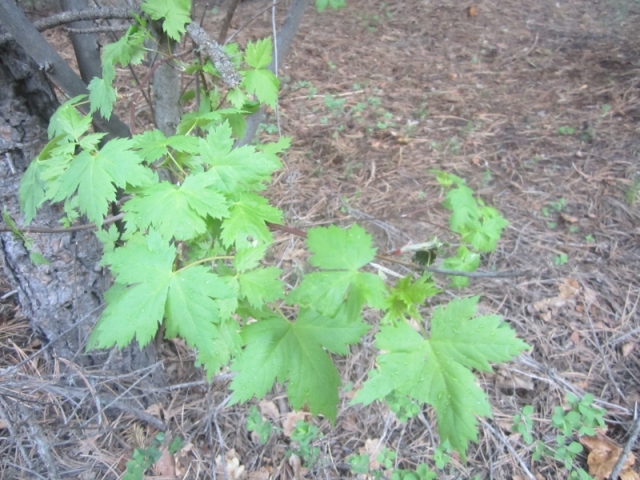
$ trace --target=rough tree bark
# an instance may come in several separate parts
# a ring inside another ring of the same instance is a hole
[[[121,351],[101,352],[85,356],[83,350],[88,333],[100,314],[104,292],[109,285],[109,278],[98,265],[102,249],[91,229],[77,232],[52,234],[29,234],[37,250],[50,261],[50,265],[34,266],[22,241],[7,233],[0,234],[0,256],[4,273],[17,292],[22,311],[30,320],[33,328],[46,342],[54,342],[51,349],[55,354],[84,366],[108,364],[108,368],[118,372],[135,370],[156,362],[153,345],[141,351],[136,344]],[[30,162],[40,151],[47,140],[46,132],[49,119],[57,107],[58,102],[47,77],[34,61],[14,41],[0,45],[0,206],[21,225],[18,197],[19,181]],[[37,226],[56,228],[63,213],[58,207],[45,205],[34,222]],[[161,375],[156,378],[161,384]]]

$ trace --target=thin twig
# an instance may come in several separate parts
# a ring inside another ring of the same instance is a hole
[[[34,441],[37,450],[41,458],[47,469],[48,475],[50,479],[57,480],[61,478],[57,468],[56,463],[51,453],[50,442],[45,438],[44,433],[38,424],[32,420],[31,414],[25,406],[19,403],[16,406],[23,421],[28,425],[30,438]]]
[[[481,418],[480,417],[480,422],[496,437],[506,446],[509,451],[516,459],[520,465],[523,470],[530,480],[536,480],[536,477],[532,473],[522,458],[504,436],[498,430],[493,428],[488,422]]]
[[[618,478],[625,464],[626,459],[630,452],[640,433],[640,416],[636,410],[635,419],[632,430],[619,458],[615,465],[609,478],[613,480]],[[637,411],[637,404],[636,409]]]
[[[32,462],[30,457],[25,450],[24,447],[19,439],[18,433],[15,429],[13,423],[7,414],[7,413],[3,407],[2,402],[0,402],[0,416],[9,432],[11,438],[13,438],[15,444],[23,459],[27,465],[29,469],[33,470],[34,466]]]
[[[218,44],[224,45],[230,24],[236,9],[241,0],[232,0],[227,9],[226,15],[221,28],[218,38]],[[200,23],[202,24],[202,20]]]
[[[24,233],[44,233],[48,234],[65,233],[93,229],[97,229],[96,224],[83,224],[77,226],[53,228],[41,227],[26,227],[18,228],[18,231]],[[115,216],[105,218],[102,225],[108,225],[116,222],[124,218],[124,213],[121,213]],[[0,226],[0,232],[11,232],[12,228]]]

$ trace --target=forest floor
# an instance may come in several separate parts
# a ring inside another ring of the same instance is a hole
[[[453,453],[450,463],[438,472],[437,479],[568,479],[568,469],[548,456],[532,462],[535,446],[511,429],[514,415],[531,404],[534,436],[553,448],[558,430],[550,423],[556,406],[566,407],[566,394],[594,394],[595,405],[605,410],[608,429],[601,432],[600,446],[626,442],[640,396],[640,28],[640,4],[636,1],[484,0],[478,4],[421,0],[347,0],[347,9],[308,13],[282,70],[283,89],[277,117],[272,111],[260,132],[262,140],[277,140],[278,130],[294,139],[283,169],[268,193],[293,227],[360,224],[373,234],[379,251],[386,252],[434,238],[448,240],[447,213],[441,206],[443,196],[432,169],[458,174],[489,205],[496,207],[510,222],[496,251],[482,259],[482,271],[526,271],[517,278],[478,278],[462,291],[450,288],[445,277],[436,277],[444,299],[479,294],[481,312],[500,314],[532,348],[530,352],[478,380],[492,404],[493,418],[480,423],[479,441],[471,446],[466,463]],[[337,425],[289,409],[282,389],[254,406],[276,428],[264,445],[246,429],[250,405],[219,408],[228,394],[226,381],[207,387],[186,348],[165,348],[165,367],[173,382],[191,385],[169,391],[166,402],[148,407],[146,412],[170,425],[171,435],[187,440],[154,479],[172,472],[186,478],[213,478],[217,458],[217,478],[282,478],[375,478],[353,472],[348,458],[360,454],[370,455],[371,466],[390,478],[393,468],[412,469],[424,462],[434,469],[439,455],[434,415],[430,409],[402,424],[385,405],[349,406],[353,391],[342,391]],[[103,418],[108,427],[67,419],[78,428],[57,436],[56,460],[79,478],[118,478],[134,448],[148,446],[158,431],[135,415],[123,412]],[[339,361],[345,384],[358,388],[376,358],[370,341]],[[3,304],[0,338],[4,352],[27,345],[31,338],[27,322]],[[284,268],[300,268],[305,260],[303,240],[278,233],[273,254]],[[311,463],[286,452],[299,447],[291,438],[291,427],[300,418],[320,428],[309,446],[318,449]],[[270,35],[270,16],[265,12],[238,38],[240,43]],[[270,1],[242,2],[231,27],[237,29]],[[210,32],[217,35],[222,9],[204,18]],[[381,464],[376,455],[385,447],[396,454],[390,469]],[[577,456],[573,466],[588,469],[585,451]],[[0,425],[0,442],[8,437],[7,425]],[[35,456],[38,445],[24,446]],[[55,428],[50,418],[40,428]],[[10,461],[20,463],[19,453]],[[638,442],[632,451],[640,455]]]

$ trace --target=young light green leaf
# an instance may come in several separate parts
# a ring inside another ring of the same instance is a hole
[[[181,135],[176,135],[168,138],[159,130],[155,129],[147,131],[140,135],[134,136],[134,142],[139,154],[148,162],[152,163],[169,153],[169,147],[177,151],[194,154],[198,152],[199,143],[196,137]]]
[[[60,135],[69,135],[74,141],[78,141],[88,130],[92,122],[92,117],[89,115],[80,115],[76,107],[86,99],[86,95],[80,95],[69,100],[59,107],[50,119],[48,130],[48,136],[51,139]]]
[[[235,88],[228,91],[227,100],[237,109],[241,109],[248,100],[248,98],[244,92],[239,88]]]
[[[237,249],[234,259],[234,268],[239,272],[255,269],[264,257],[267,248],[267,244],[258,244],[256,245],[245,248]]]
[[[431,277],[427,275],[424,275],[415,281],[412,281],[412,276],[408,276],[398,281],[395,287],[391,291],[389,297],[386,298],[385,305],[387,311],[383,319],[386,322],[400,320],[406,317],[412,318],[418,320],[423,320],[418,308],[424,303],[427,297],[433,296],[440,292],[436,287]]]
[[[80,202],[80,211],[86,214],[89,220],[100,226],[108,210],[108,203],[115,200],[116,187],[124,188],[127,184],[138,186],[148,183],[150,177],[147,169],[141,165],[142,158],[132,151],[133,144],[130,139],[118,138],[110,141],[99,151],[94,154],[84,151],[76,156],[69,167],[60,178],[60,186],[53,201],[60,201],[71,196],[77,189]]]
[[[222,232],[220,237],[224,245],[228,247],[235,243],[238,248],[244,248],[252,246],[255,241],[270,244],[272,240],[272,236],[265,222],[269,222],[278,224],[282,223],[282,212],[274,207],[270,206],[265,198],[251,193],[246,193],[239,196],[230,208],[230,215],[222,221]]]
[[[108,230],[101,229],[96,231],[96,236],[103,245],[104,253],[110,253],[114,251],[116,243],[120,237],[120,233],[117,228],[115,224],[109,226]]]
[[[475,226],[479,227],[480,211],[471,189],[464,185],[460,185],[456,188],[453,188],[449,191],[443,204],[444,207],[452,211],[450,218],[450,228],[455,232],[460,233],[462,229],[467,228],[470,226]]]
[[[107,348],[117,344],[120,348],[131,342],[135,337],[141,347],[153,338],[163,318],[166,300],[171,280],[173,276],[172,268],[176,253],[175,248],[162,240],[157,232],[151,231],[146,237],[141,234],[134,235],[125,246],[106,254],[103,259],[103,264],[110,265],[117,281],[105,294],[107,306],[89,339],[87,349]]]
[[[270,317],[249,325],[241,333],[247,347],[232,365],[232,370],[239,372],[230,385],[233,392],[231,403],[243,402],[255,396],[260,398],[273,387],[274,381],[287,382],[287,392],[293,409],[300,409],[306,403],[313,414],[322,414],[334,421],[337,415],[338,391],[340,384],[340,378],[335,366],[324,349],[335,352],[346,352],[346,345],[356,343],[367,330],[368,326],[362,322],[344,323],[334,319],[330,319],[312,311],[302,311],[297,321],[293,323],[279,317]]]
[[[198,347],[198,352],[196,366],[202,365],[206,371],[208,382],[219,371],[221,367],[227,365],[232,356],[238,355],[242,346],[242,340],[240,336],[238,324],[233,319],[229,318],[214,325],[214,335],[212,341],[208,341]]]
[[[37,159],[33,160],[20,180],[19,197],[21,209],[24,215],[24,222],[27,226],[35,217],[37,210],[45,200],[45,189],[46,185],[41,176],[41,163]]]
[[[305,306],[313,306],[326,315],[335,316],[344,301],[351,305],[349,310],[352,314],[366,303],[375,308],[382,308],[387,294],[386,287],[380,276],[357,271],[375,257],[375,249],[371,247],[372,239],[361,227],[355,225],[345,231],[335,226],[311,229],[308,233],[308,245],[313,254],[310,259],[310,264],[330,271],[317,272],[305,275],[301,284],[289,294],[287,301],[291,304],[299,304]]]
[[[102,56],[103,63],[109,63],[113,65],[118,64],[122,66],[133,65],[137,65],[141,63],[145,54],[144,41],[147,36],[146,31],[141,29],[139,25],[132,25],[127,31],[118,41],[104,46]]]
[[[261,69],[269,66],[272,60],[272,45],[271,38],[265,38],[254,42],[248,42],[245,52],[245,62],[251,67],[255,69]]]
[[[265,155],[248,146],[233,148],[234,142],[230,125],[226,122],[221,125],[212,129],[205,139],[200,139],[200,153],[199,160],[208,167],[206,174],[214,179],[213,188],[226,193],[235,193],[241,185],[243,189],[257,190],[262,188],[262,182],[268,180],[271,173],[275,168],[271,161],[265,161]]]
[[[203,234],[207,229],[206,219],[208,215],[212,218],[222,218],[229,215],[226,197],[210,188],[213,180],[204,173],[187,176],[182,185],[178,187],[167,182],[163,182],[145,188],[136,196],[124,204],[125,221],[130,222],[142,231],[152,225],[165,239],[188,240]]]
[[[280,84],[279,80],[269,69],[256,69],[254,70],[248,70],[243,72],[243,85],[249,94],[255,94],[259,101],[268,105],[274,109],[277,101],[277,95]]]
[[[102,78],[94,77],[90,82],[88,86],[90,103],[90,114],[99,110],[102,117],[108,120],[111,116],[114,104],[117,98],[116,92],[112,84],[115,77],[115,70],[112,64],[108,63],[103,63],[102,72]]]
[[[267,267],[248,271],[238,275],[241,296],[247,299],[250,305],[256,308],[261,308],[265,303],[284,297],[282,281],[278,280],[283,270],[273,267]]]
[[[443,262],[443,266],[447,269],[465,272],[472,272],[476,270],[480,263],[480,254],[470,251],[466,246],[460,246],[457,250],[457,256],[446,258]],[[468,286],[469,278],[462,276],[451,276],[451,286],[460,288]]]
[[[376,249],[372,247],[372,237],[361,226],[355,225],[345,230],[332,225],[327,228],[314,228],[309,230],[307,243],[312,254],[309,262],[314,266],[327,270],[348,270],[355,271],[371,262],[375,257]]]
[[[497,316],[490,315],[473,318],[476,308],[478,297],[452,300],[446,308],[439,307],[434,313],[431,324],[431,336],[427,340],[423,338],[405,322],[382,327],[376,338],[376,347],[383,352],[377,358],[378,370],[359,392],[354,401],[367,404],[384,397],[392,391],[432,405],[436,412],[441,441],[449,440],[452,446],[464,457],[469,440],[477,440],[477,422],[475,416],[491,416],[490,406],[483,392],[477,385],[471,368],[486,371],[491,369],[489,362],[505,362],[529,347],[515,336],[513,330]]]
[[[228,361],[231,347],[226,345],[226,341],[221,336],[221,325],[229,319],[225,306],[220,304],[220,300],[227,299],[237,299],[237,294],[226,282],[203,266],[195,266],[182,269],[174,273],[170,281],[166,307],[166,329],[165,334],[167,338],[181,337],[191,346],[197,348],[199,361],[205,366],[209,377],[216,373],[219,368]],[[239,346],[239,337],[231,343]],[[218,352],[220,348],[224,349]]]
[[[181,36],[186,30],[185,25],[191,22],[190,14],[191,0],[146,0],[141,4],[140,8],[154,20],[159,20],[164,18],[163,25],[163,29],[171,39],[179,41]]]

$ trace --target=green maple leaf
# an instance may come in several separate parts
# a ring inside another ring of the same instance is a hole
[[[86,95],[80,95],[67,101],[56,110],[49,121],[48,134],[49,138],[51,139],[60,135],[69,135],[74,141],[78,141],[88,130],[92,122],[92,117],[89,115],[80,115],[77,109],[77,105],[86,101]]]
[[[439,306],[433,314],[430,338],[425,339],[405,322],[381,327],[380,331],[376,336],[376,347],[384,352],[377,357],[378,371],[367,380],[353,402],[368,404],[393,392],[410,397],[420,402],[431,404],[435,408],[441,441],[448,441],[464,458],[469,440],[477,441],[477,416],[491,416],[491,410],[485,394],[478,386],[471,370],[492,371],[489,362],[505,362],[529,347],[514,335],[514,331],[496,315],[486,315],[473,318],[479,296],[465,299],[455,299],[444,308]]]
[[[151,231],[146,237],[141,234],[135,234],[125,246],[105,255],[102,264],[111,265],[111,269],[116,278],[116,282],[105,294],[107,306],[88,341],[88,349],[112,347],[116,343],[120,348],[131,342],[135,337],[140,346],[144,346],[153,338],[163,318],[166,300],[173,273],[172,269],[176,253],[175,248],[167,243],[155,232]]]
[[[246,248],[252,245],[256,241],[264,243],[271,243],[272,239],[272,235],[265,223],[269,222],[278,224],[282,222],[282,212],[274,207],[270,206],[265,198],[255,194],[250,193],[246,193],[239,196],[235,202],[230,206],[230,215],[222,221],[222,232],[220,237],[225,247],[229,247],[235,243],[238,248]]]
[[[257,267],[262,259],[263,259],[266,252],[267,246],[266,244],[256,244],[258,245],[237,249],[234,259],[234,266],[237,271],[240,272],[251,270]]]
[[[66,199],[78,191],[80,211],[86,214],[89,220],[101,227],[102,221],[108,210],[108,204],[115,200],[116,187],[124,188],[127,184],[138,186],[149,183],[150,173],[148,169],[141,165],[142,158],[131,150],[133,144],[130,139],[119,138],[111,140],[99,152],[91,152],[83,151],[74,158],[69,167],[60,178],[60,184],[53,200],[58,201]]]
[[[245,52],[245,62],[250,66],[256,69],[260,69],[269,66],[272,60],[272,45],[271,38],[267,38],[254,42],[248,42]]]
[[[122,66],[126,66],[130,64],[137,65],[141,63],[144,58],[145,53],[144,42],[146,35],[145,30],[141,30],[138,25],[132,25],[127,31],[119,40],[104,47],[102,55],[102,59],[103,63],[109,63],[113,65],[118,63]]]
[[[449,222],[451,230],[458,233],[465,228],[471,226],[480,227],[480,210],[473,195],[473,191],[468,187],[464,185],[459,186],[450,190],[447,195],[443,206],[452,211]]]
[[[88,89],[90,92],[89,96],[91,107],[90,114],[99,110],[102,117],[108,120],[110,117],[113,109],[113,105],[117,98],[116,92],[112,85],[115,77],[115,70],[113,64],[104,62],[102,69],[102,78],[95,77],[89,82]]]
[[[325,349],[333,353],[344,354],[348,353],[348,345],[358,342],[369,327],[361,321],[347,323],[321,315],[317,312],[305,309],[301,311],[297,321],[291,322],[279,317],[270,317],[249,325],[242,330],[242,337],[246,346],[244,351],[232,365],[232,370],[239,372],[230,385],[233,391],[231,404],[248,400],[254,396],[261,398],[270,390],[276,380],[282,383],[287,382],[287,392],[293,409],[300,409],[306,403],[313,414],[322,414],[334,421],[337,415],[338,391],[340,384],[340,378],[336,368]]]
[[[475,248],[483,252],[490,252],[496,250],[497,242],[501,238],[502,230],[510,224],[505,218],[501,216],[497,210],[491,207],[481,207],[480,211],[482,219],[480,223],[475,223],[475,228],[471,227],[466,232],[463,228],[461,232],[464,240],[468,242]]]
[[[209,379],[229,360],[231,354],[239,351],[240,341],[237,324],[228,318],[229,313],[224,302],[219,301],[226,299],[237,300],[237,293],[224,279],[212,273],[205,266],[194,266],[174,273],[170,281],[166,303],[166,325],[165,337],[170,338],[181,336],[191,346],[198,349],[198,362],[205,367]],[[235,332],[228,329],[235,324]]]
[[[280,84],[279,80],[269,69],[256,69],[242,72],[244,78],[243,81],[243,85],[248,93],[255,94],[259,101],[275,108],[277,100],[277,95]]]
[[[234,141],[230,124],[226,122],[219,126],[212,128],[205,139],[200,139],[200,151],[199,160],[208,168],[207,175],[214,179],[212,186],[217,190],[228,193],[235,193],[239,188],[257,190],[262,188],[262,183],[269,180],[271,174],[277,167],[262,153],[249,146],[245,146],[238,148],[233,148]]]
[[[227,99],[231,104],[234,108],[241,109],[244,104],[248,101],[248,98],[244,92],[240,88],[230,89],[227,95]]]
[[[179,41],[181,36],[186,30],[185,25],[191,22],[190,14],[191,0],[145,0],[141,5],[141,9],[146,13],[154,20],[159,20],[164,18],[163,27],[168,36],[174,40]]]
[[[196,137],[181,135],[177,135],[167,138],[160,130],[154,129],[134,137],[135,146],[138,148],[138,152],[146,161],[151,163],[168,154],[170,148],[180,152],[184,152],[194,154],[198,152],[198,140]]]
[[[238,275],[241,296],[247,299],[250,305],[256,308],[259,308],[266,303],[283,297],[284,295],[282,282],[279,279],[282,270],[274,267],[268,267],[247,271]]]
[[[124,247],[119,248],[104,256],[103,264],[109,264],[117,282],[106,292],[107,307],[88,341],[88,349],[107,348],[117,344],[121,348],[135,339],[142,347],[152,339],[164,317],[166,317],[166,336],[170,338],[179,335],[199,351],[199,363],[204,365],[209,377],[228,361],[231,354],[238,351],[240,344],[237,324],[233,327],[229,320],[237,305],[237,286],[227,278],[217,276],[204,266],[194,266],[172,271],[176,253],[175,247],[166,242],[157,232],[150,230],[149,235],[135,234]]]
[[[137,196],[125,203],[123,209],[126,213],[125,220],[132,223],[139,229],[143,230],[150,226],[154,227],[165,239],[188,240],[203,234],[207,229],[206,216],[219,219],[229,215],[226,198],[211,188],[212,179],[204,173],[199,173],[186,178],[183,184],[179,187],[167,182],[162,182],[145,188],[139,192]]]
[[[352,314],[366,303],[375,308],[382,308],[387,293],[385,284],[379,276],[358,270],[375,258],[375,250],[372,246],[371,236],[361,227],[354,225],[346,231],[334,226],[309,230],[307,243],[312,254],[309,263],[326,271],[310,273],[306,275],[300,285],[289,294],[288,303],[312,306],[328,316],[334,316],[346,300],[350,305]]]
[[[418,308],[424,303],[427,297],[433,296],[440,292],[436,287],[430,276],[424,275],[414,282],[412,276],[408,276],[398,281],[395,287],[391,290],[390,294],[385,301],[387,311],[384,317],[383,321],[390,321],[399,320],[407,317],[419,320],[423,320]]]

